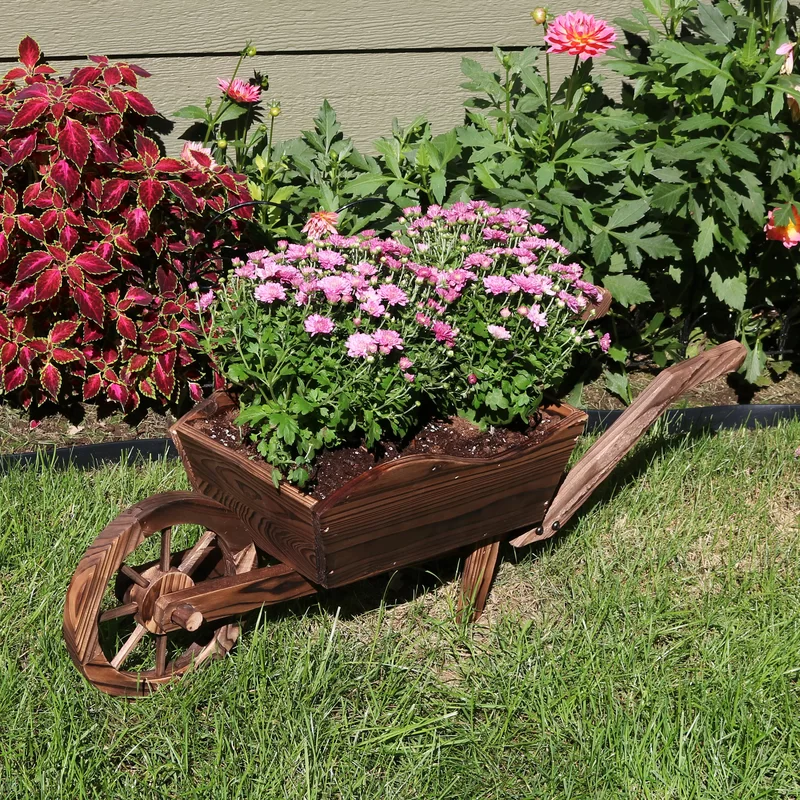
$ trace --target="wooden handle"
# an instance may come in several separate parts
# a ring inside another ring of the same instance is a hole
[[[739,342],[729,341],[688,360],[675,365],[661,372],[609,429],[593,445],[574,468],[570,470],[557,493],[541,527],[527,532],[512,540],[511,545],[518,547],[552,536],[566,523],[669,405],[688,390],[739,368],[745,359],[746,350]]]

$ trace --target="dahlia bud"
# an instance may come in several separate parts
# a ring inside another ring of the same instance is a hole
[[[221,138],[216,141],[216,145],[220,150],[224,150],[227,148],[228,144],[227,139],[223,138]]]
[[[541,25],[545,23],[547,19],[547,13],[545,9],[541,7],[537,7],[531,14],[533,20],[536,25]]]
[[[248,57],[255,57],[257,54],[257,50],[254,46],[250,45],[245,50],[245,55]]]
[[[585,83],[582,88],[584,94],[590,94],[594,92],[594,88],[592,84],[590,83]]]
[[[270,105],[269,109],[269,113],[271,117],[275,118],[279,116],[281,112],[281,105],[279,101],[273,100]]]

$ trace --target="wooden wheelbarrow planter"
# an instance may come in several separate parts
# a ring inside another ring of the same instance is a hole
[[[68,650],[77,668],[94,686],[112,695],[140,696],[210,659],[227,654],[239,634],[239,624],[229,619],[260,606],[284,602],[470,547],[462,575],[460,611],[474,618],[482,612],[495,570],[500,543],[507,538],[515,548],[545,539],[559,531],[667,406],[687,390],[739,368],[745,357],[742,345],[729,342],[662,372],[564,478],[565,468],[587,415],[564,404],[543,409],[552,418],[543,440],[522,444],[488,460],[413,454],[379,466],[347,483],[325,500],[316,501],[286,483],[275,489],[269,467],[212,440],[195,423],[234,401],[222,392],[211,396],[174,425],[171,432],[195,492],[157,494],[126,510],[102,531],[81,560],[67,590],[63,628]],[[199,525],[205,530],[191,548],[173,553],[171,528],[183,524]],[[127,564],[138,545],[157,533],[160,537],[160,558],[145,563]],[[120,648],[115,643],[122,622],[132,628]],[[125,671],[134,653],[139,655],[139,667]],[[111,643],[104,642],[103,627],[112,626]],[[259,556],[270,556],[273,564],[259,567]],[[153,650],[143,657],[145,641]]]

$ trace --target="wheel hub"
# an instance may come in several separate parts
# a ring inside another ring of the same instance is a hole
[[[132,587],[132,595],[140,607],[137,615],[137,621],[144,625],[149,632],[157,634],[164,632],[160,625],[154,620],[154,614],[156,602],[161,596],[190,588],[195,585],[191,577],[176,569],[165,573],[158,570],[152,575],[144,574],[150,581],[149,585],[145,588],[137,586]]]

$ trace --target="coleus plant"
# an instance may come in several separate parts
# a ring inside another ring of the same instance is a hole
[[[188,143],[179,158],[166,158],[148,129],[148,119],[158,113],[137,85],[148,73],[139,67],[97,56],[62,78],[43,60],[38,44],[28,36],[19,44],[19,63],[0,80],[0,357],[3,391],[28,409],[52,401],[65,405],[75,401],[108,398],[130,412],[146,398],[164,404],[178,399],[185,390],[196,399],[201,396],[202,357],[197,340],[202,326],[193,289],[215,284],[221,263],[214,255],[228,232],[238,236],[251,208],[238,209],[226,227],[207,228],[226,207],[250,200],[243,177],[216,163],[206,149]]]

